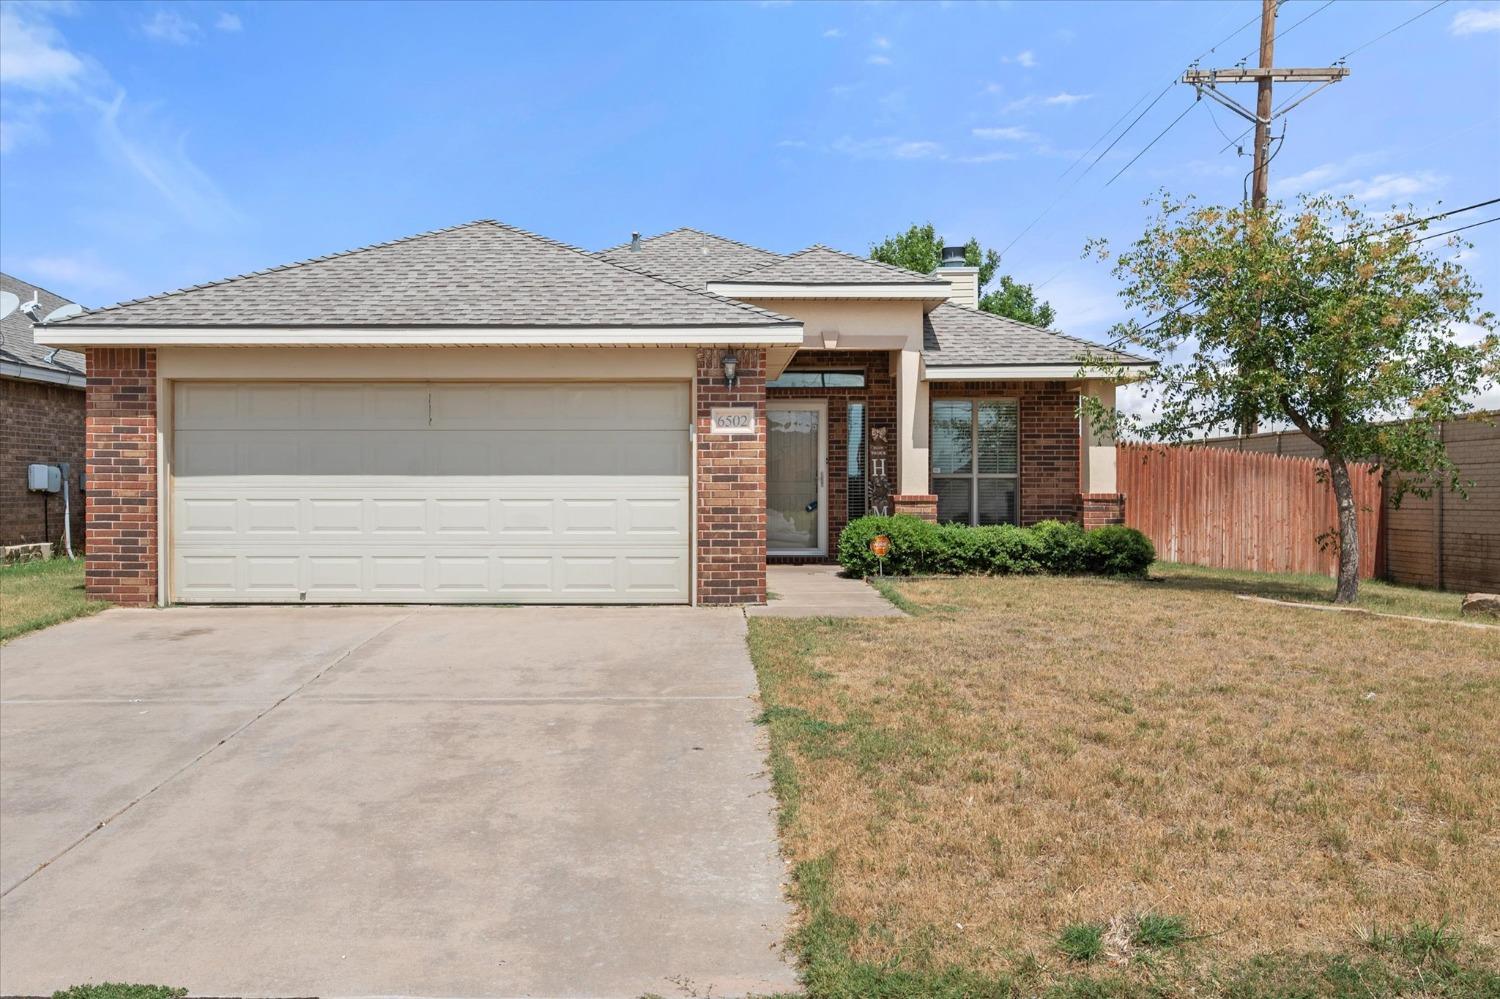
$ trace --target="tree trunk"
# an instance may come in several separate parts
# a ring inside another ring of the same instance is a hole
[[[1338,580],[1334,603],[1339,604],[1353,604],[1358,596],[1360,558],[1357,513],[1349,471],[1345,460],[1340,456],[1328,455],[1330,475],[1334,490],[1338,520],[1339,547]]]

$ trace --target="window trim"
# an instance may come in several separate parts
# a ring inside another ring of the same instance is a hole
[[[1021,410],[1019,399],[1011,396],[943,396],[931,398],[930,407],[942,403],[967,402],[970,407],[970,471],[962,473],[938,473],[932,470],[931,455],[934,449],[929,435],[929,478],[935,493],[936,479],[970,481],[969,512],[969,526],[979,526],[979,483],[982,479],[993,480],[1008,480],[1013,484],[1014,500],[1013,519],[1007,523],[1019,524],[1021,503]],[[1014,406],[1016,415],[1017,468],[1014,473],[984,473],[980,472],[978,415],[980,403],[1008,403]],[[929,412],[929,426],[936,427]]]

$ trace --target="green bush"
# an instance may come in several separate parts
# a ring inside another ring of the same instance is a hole
[[[879,560],[868,549],[875,535],[885,534],[892,543],[883,568],[886,575],[1000,575],[1042,573],[1058,574],[1143,575],[1156,556],[1151,541],[1138,531],[1123,527],[1105,527],[1086,532],[1077,525],[1047,520],[1029,528],[1004,525],[973,527],[952,524],[938,525],[910,516],[867,516],[850,522],[839,537],[838,560],[850,575],[871,576],[880,572]]]

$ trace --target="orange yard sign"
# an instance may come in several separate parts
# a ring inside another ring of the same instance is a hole
[[[890,539],[884,535],[877,535],[870,541],[870,551],[878,558],[883,558],[888,554],[890,547]]]

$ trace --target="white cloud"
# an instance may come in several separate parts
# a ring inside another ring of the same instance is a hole
[[[0,7],[0,83],[39,92],[46,92],[73,88],[85,70],[83,61],[68,49],[59,32],[44,20],[25,16],[26,8],[10,4]]]
[[[806,140],[792,139],[784,139],[776,142],[777,148],[806,148],[809,144]]]
[[[887,66],[892,64],[890,57],[878,53],[869,55],[866,60],[870,65]]]
[[[1441,185],[1444,178],[1431,171],[1423,171],[1413,174],[1387,173],[1378,175],[1366,180],[1346,181],[1348,193],[1357,200],[1364,201],[1408,197],[1429,191]]]
[[[1074,94],[1065,91],[1042,99],[1042,104],[1049,106],[1070,106],[1092,98],[1094,94]]]
[[[927,141],[905,141],[896,143],[892,148],[892,155],[899,159],[923,159],[943,156],[943,149],[941,145],[935,142]]]
[[[99,262],[92,253],[74,255],[47,255],[24,258],[14,265],[20,273],[46,286],[65,286],[75,293],[84,290],[114,293],[130,286],[129,278],[119,270]]]
[[[239,215],[213,182],[196,164],[187,152],[185,134],[171,135],[166,128],[126,108],[126,94],[120,90],[112,101],[100,105],[99,140],[107,155],[128,168],[139,179],[155,190],[186,222],[200,228],[216,228],[239,219]]]
[[[187,45],[195,42],[201,30],[197,24],[172,10],[160,9],[142,25],[142,31],[148,37],[156,40],[178,45]]]
[[[1488,9],[1471,8],[1456,12],[1450,24],[1450,32],[1458,37],[1481,33],[1500,32],[1500,7]]]
[[[844,33],[842,29],[835,27],[827,29],[823,32],[823,38],[835,39],[844,37]]]
[[[875,36],[871,42],[872,47],[884,50],[888,50],[892,47],[892,43],[888,37],[880,36]]]
[[[870,139],[858,140],[845,136],[835,141],[830,148],[834,151],[859,159],[888,159],[911,160],[946,158],[942,144],[932,141],[903,139],[889,136]]]
[[[1039,137],[1036,133],[1027,129],[1015,126],[1006,126],[1002,127],[977,127],[972,129],[973,136],[980,139],[1015,141],[1029,142],[1036,141]]]
[[[1094,94],[1075,94],[1065,91],[1052,95],[1046,96],[1034,94],[1008,102],[1003,109],[1006,113],[1011,113],[1026,110],[1039,105],[1047,107],[1069,107],[1092,98]]]
[[[1017,64],[1026,68],[1034,68],[1037,64],[1037,60],[1032,50],[1024,50],[1013,56],[1003,56],[1001,61],[1004,63],[1010,63]]]
[[[956,162],[967,164],[980,164],[1017,159],[1016,153],[1001,151],[994,151],[985,153],[961,156],[956,158]]]
[[[214,25],[217,30],[224,32],[237,32],[243,29],[243,24],[241,18],[234,13],[225,11],[218,14]]]

